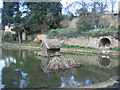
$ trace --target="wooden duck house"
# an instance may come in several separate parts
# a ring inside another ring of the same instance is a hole
[[[42,42],[41,47],[41,51],[42,51],[47,54],[55,54],[60,52],[60,41],[57,39],[46,39]]]

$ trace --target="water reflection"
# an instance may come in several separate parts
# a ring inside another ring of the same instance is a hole
[[[103,55],[105,56],[97,55],[91,55],[93,56],[89,55],[68,55],[70,54],[64,56],[67,58],[71,58],[69,59],[77,60],[75,61],[81,64],[85,64],[83,65],[87,64],[91,65],[95,65],[101,68],[101,67],[104,68],[113,68],[118,66],[118,58],[117,57],[107,56]]]
[[[76,81],[75,82],[75,78],[76,77],[72,76],[68,78],[62,77],[61,78],[61,88],[71,88],[75,87],[82,86],[82,83],[80,83]]]
[[[2,70],[5,66],[5,63],[3,59],[0,59],[0,88],[4,88],[4,85],[2,83],[2,78],[3,74],[2,76]]]
[[[2,78],[2,84],[4,84],[5,88],[11,88],[12,87],[19,88],[17,87],[21,88],[25,88],[27,85],[29,81],[27,77],[27,74],[23,72],[19,69],[15,69],[11,67],[7,68],[9,67],[4,67],[2,70],[2,75],[3,73]]]
[[[29,77],[28,79],[27,75],[28,77],[27,73],[23,72],[21,68],[19,66],[24,62],[19,62],[19,60],[18,62],[19,58],[18,56],[14,57],[15,54],[13,53],[8,53],[10,52],[9,50],[7,55],[3,55],[3,59],[4,57],[3,61],[5,62],[2,63],[4,66],[1,71],[2,73],[2,83],[4,86],[4,88],[13,88],[11,87],[18,88],[24,88],[28,85],[29,81]],[[21,51],[19,52],[15,52],[20,54],[18,55],[20,56]],[[3,52],[4,54],[4,49]],[[1,86],[0,88],[2,88]]]
[[[6,67],[9,67],[13,62],[15,65],[16,61],[13,57],[5,57],[5,63]]]
[[[49,73],[46,68],[48,64],[48,62],[51,58],[40,57],[34,56],[32,52],[21,50],[13,50],[3,49],[3,58],[0,62],[0,71],[1,69],[0,76],[1,79],[0,88],[59,88],[57,87],[66,88],[72,88],[78,86],[85,86],[90,85],[97,82],[107,80],[112,77],[117,75],[117,70],[115,67],[116,65],[110,69],[104,68],[99,67],[97,63],[96,65],[96,61],[95,62],[94,66],[92,62],[90,63],[88,62],[92,61],[94,61],[93,58],[94,56],[89,56],[89,59],[88,61],[85,59],[82,60],[86,63],[89,63],[84,65],[84,64],[79,68],[74,68],[63,71],[61,71],[53,72]],[[68,58],[74,57],[74,60],[76,60],[82,57],[86,58],[88,56],[78,56],[76,57],[72,55]],[[80,64],[82,61],[80,61],[81,59],[79,60]],[[112,61],[109,62],[113,63]],[[91,59],[92,57],[92,60],[89,60]],[[3,87],[1,86],[2,84],[3,86]],[[96,60],[96,57],[95,59]]]
[[[83,82],[79,82],[75,80],[75,76],[70,76],[69,78],[61,77],[61,86],[59,87],[64,88],[71,88],[83,86],[92,85],[92,84],[91,80],[88,79]]]
[[[99,66],[105,68],[109,68],[111,64],[110,57],[108,56],[99,56],[98,58],[98,62]]]

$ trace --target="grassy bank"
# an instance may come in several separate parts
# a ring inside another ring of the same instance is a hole
[[[72,38],[82,36],[90,36],[95,37],[102,36],[111,35],[116,37],[117,39],[117,36],[118,28],[113,27],[111,28],[97,29],[95,29],[89,30],[85,32],[81,32],[81,30],[76,29],[78,28],[72,28],[74,29],[70,28],[58,29],[53,29],[46,33],[48,36],[48,38],[57,38],[61,39],[68,38]]]
[[[46,33],[48,37],[48,38],[52,39],[50,38],[57,38],[61,39],[68,38],[79,37],[80,36],[80,32],[78,32],[76,28],[72,28],[68,29],[69,28],[66,28],[62,29],[53,29]]]
[[[113,27],[114,28],[110,28],[100,29],[91,30],[87,32],[84,32],[81,34],[86,35],[95,37],[102,36],[110,35],[114,36],[112,35],[116,36],[118,31],[118,29]]]
[[[16,48],[14,47],[18,48],[17,47],[21,48],[25,48],[23,47],[28,48],[26,47],[30,48],[37,47],[35,48],[40,48],[41,43],[34,42],[31,42],[27,43],[15,43],[3,46],[4,47],[12,47]],[[66,48],[70,49],[68,48],[73,49],[78,50],[76,49],[81,50],[99,50],[101,49],[91,47],[87,47],[75,45],[73,45],[61,44],[61,48]],[[115,51],[119,51],[120,49],[120,48],[110,48],[107,50]]]
[[[99,50],[99,49],[91,47],[87,47],[75,45],[73,45],[61,44],[61,47],[64,48],[71,48],[76,49],[89,50]]]

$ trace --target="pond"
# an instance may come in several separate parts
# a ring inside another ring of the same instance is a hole
[[[118,65],[118,61],[117,57],[106,56],[94,55],[85,55],[69,53],[62,53],[62,55],[66,58],[76,60],[74,61],[81,64],[80,67],[68,69],[69,70],[59,71],[50,72],[45,69],[46,65],[47,66],[49,58],[40,56],[35,56],[32,51],[26,50],[7,49],[4,49],[0,48],[0,88],[71,88],[85,86],[91,85],[97,83],[106,81],[110,79],[118,76],[118,68],[117,70]]]

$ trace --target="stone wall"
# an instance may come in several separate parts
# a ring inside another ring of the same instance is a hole
[[[35,34],[33,35],[27,35],[27,40],[33,40],[31,41],[42,40],[47,39],[47,35],[43,34]]]
[[[107,38],[110,42],[111,43],[109,47],[114,48],[118,47],[118,45],[119,41],[111,36],[107,36],[95,37],[90,37],[80,36],[82,37],[72,38],[61,40],[60,39],[61,43],[62,43],[70,45],[76,45],[80,46],[89,47],[100,48],[99,43],[100,45],[100,40],[104,38]],[[33,36],[29,35],[27,36],[27,40],[34,40],[34,41],[38,40],[42,40],[47,39],[47,35],[43,34],[38,34],[36,35],[31,35]]]
[[[34,40],[34,41],[38,40],[42,40],[47,39],[47,35],[43,34],[37,34]]]
[[[76,45],[88,47],[92,47],[99,48],[99,43],[100,39],[104,38],[108,38],[110,40],[111,44],[109,47],[116,48],[114,47],[118,47],[118,40],[114,38],[111,36],[107,36],[103,37],[82,37],[74,38],[70,38],[65,40],[61,40],[61,44],[62,43],[70,45]]]

